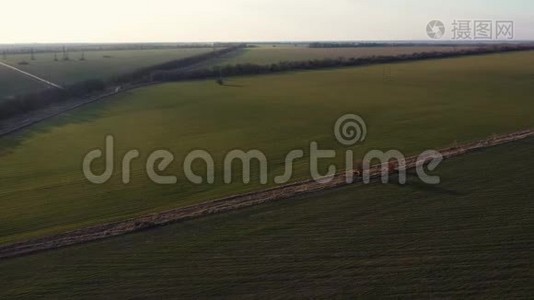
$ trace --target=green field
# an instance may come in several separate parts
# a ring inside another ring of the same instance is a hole
[[[231,86],[220,86],[210,81],[173,83],[132,91],[69,113],[22,132],[19,136],[1,139],[0,148],[0,242],[4,243],[124,218],[168,208],[178,207],[244,191],[262,188],[259,183],[244,186],[240,184],[223,185],[221,173],[222,155],[235,148],[262,150],[269,157],[271,178],[282,174],[285,156],[290,149],[306,149],[311,141],[318,141],[321,148],[346,149],[336,142],[332,130],[335,119],[346,113],[360,114],[367,121],[369,132],[365,145],[353,149],[358,156],[370,149],[400,149],[410,154],[431,148],[484,138],[495,133],[504,133],[532,127],[534,110],[531,96],[534,92],[534,52],[527,52],[408,63],[235,79],[228,82]],[[111,181],[101,186],[89,184],[84,178],[80,167],[85,154],[96,147],[102,147],[107,133],[116,136],[117,162],[127,150],[140,149],[142,158],[133,162],[133,181],[128,185],[123,185],[117,172]],[[198,186],[186,182],[180,169],[183,158],[191,149],[208,149],[216,159],[219,172],[215,184]],[[155,185],[148,180],[144,170],[147,155],[154,149],[171,149],[177,159],[168,172],[179,176],[178,184],[167,186]],[[296,161],[296,178],[308,177],[308,162],[304,159]]]
[[[427,186],[412,178],[407,186],[385,185],[355,186],[265,205],[116,238],[0,262],[0,293],[3,297],[52,298],[146,298],[283,298],[470,298],[497,299],[530,298],[534,292],[532,268],[534,240],[533,165],[534,138],[525,141],[497,147],[444,162],[438,169],[443,183],[437,186]]]
[[[124,50],[89,51],[84,52],[85,60],[80,62],[82,51],[69,52],[69,61],[63,61],[61,52],[57,53],[58,61],[54,61],[54,53],[35,53],[35,60],[31,60],[31,54],[16,54],[8,55],[6,60],[1,61],[60,85],[66,85],[90,79],[108,79],[114,76],[127,73],[143,67],[146,67],[211,51],[211,48],[182,48],[178,49]],[[265,64],[283,61],[298,61],[302,60],[347,57],[362,57],[376,55],[389,55],[410,54],[415,52],[450,51],[461,49],[466,47],[385,47],[314,49],[301,46],[295,47],[277,45],[277,47],[267,46],[245,49],[218,59],[212,59],[200,64],[195,68],[210,68],[214,65],[223,64],[250,63]],[[10,96],[38,91],[48,87],[0,66],[0,100]],[[29,65],[20,65],[24,61]]]
[[[184,48],[179,49],[134,50],[127,50],[89,51],[85,52],[85,60],[80,62],[81,52],[69,52],[70,61],[62,61],[62,53],[57,53],[59,61],[54,61],[54,53],[41,53],[35,54],[35,60],[32,61],[29,54],[8,55],[6,60],[1,60],[4,62],[40,77],[60,85],[66,85],[90,79],[107,79],[114,76],[130,72],[137,69],[212,51],[211,48]],[[30,64],[27,65],[18,65],[24,61]],[[14,82],[9,84],[16,85]],[[4,95],[3,91],[0,96]]]
[[[283,46],[265,46],[254,48],[243,49],[240,53],[233,53],[216,60],[216,64],[220,65],[244,63],[261,64],[266,64],[277,63],[283,61],[300,61],[331,58],[336,59],[340,57],[349,58],[356,57],[354,58],[374,56],[393,56],[405,54],[411,54],[419,52],[450,52],[468,48],[470,47],[450,46],[451,47],[440,46],[429,46],[425,47],[421,46],[407,47],[408,46],[372,47],[344,48],[309,48],[300,46],[294,47],[285,45]]]
[[[0,65],[0,102],[1,102],[11,96],[42,90],[48,88],[48,86],[31,79],[17,72],[8,69]]]

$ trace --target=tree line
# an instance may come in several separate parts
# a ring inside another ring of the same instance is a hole
[[[157,71],[174,70],[189,67],[195,64],[233,52],[245,46],[240,44],[218,50],[165,63],[137,70],[127,74],[121,75],[106,81],[98,79],[89,80],[66,86],[62,89],[49,89],[38,92],[17,96],[0,102],[0,119],[6,119],[13,116],[26,113],[46,107],[52,104],[75,100],[81,97],[86,97],[95,96],[109,89],[113,89],[118,86],[131,84],[132,85],[153,82],[152,74]]]
[[[480,48],[467,49],[463,49],[453,52],[427,52],[389,56],[373,56],[357,58],[345,58],[341,57],[337,58],[318,59],[303,61],[286,61],[265,65],[247,63],[243,64],[228,65],[186,72],[173,70],[171,71],[158,71],[152,74],[152,79],[159,82],[170,81],[176,81],[196,79],[208,79],[217,78],[220,83],[222,77],[268,74],[291,71],[324,69],[329,68],[350,67],[376,64],[402,62],[430,59],[452,58],[462,56],[486,54],[516,51],[534,50],[534,46],[530,45],[511,45],[509,46],[496,46]]]
[[[506,44],[497,44],[479,43],[471,41],[467,41],[462,43],[455,41],[453,42],[431,42],[433,43],[425,42],[313,42],[308,44],[308,48],[362,48],[385,47],[452,47],[462,46],[464,47],[468,46],[473,47],[483,47],[491,45],[494,46],[506,46]]]
[[[57,102],[74,101],[82,97],[94,96],[112,88],[119,86],[151,84],[149,83],[203,79],[216,79],[220,84],[224,84],[224,77],[268,74],[292,71],[361,66],[375,64],[402,62],[430,59],[452,58],[462,56],[486,54],[516,51],[534,50],[534,45],[505,45],[468,49],[463,49],[453,52],[428,52],[387,56],[373,56],[357,58],[338,58],[318,59],[303,61],[285,61],[266,65],[254,64],[238,64],[194,70],[183,70],[186,68],[209,59],[216,58],[247,46],[245,45],[235,45],[231,47],[154,66],[140,69],[131,73],[114,78],[108,81],[98,80],[90,80],[67,86],[64,90],[54,89],[16,97],[0,103],[0,119],[4,119],[45,107]]]

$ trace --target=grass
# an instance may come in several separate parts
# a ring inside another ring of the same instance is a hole
[[[62,85],[66,85],[90,79],[105,79],[141,68],[211,51],[210,48],[129,50],[109,51],[88,51],[84,53],[85,61],[80,61],[81,51],[69,52],[70,61],[62,61],[62,53],[57,53],[58,62],[54,60],[54,53],[35,53],[35,60],[31,60],[30,54],[24,54],[8,55],[4,62],[50,81]],[[345,57],[359,57],[375,55],[393,55],[432,51],[450,51],[466,47],[390,47],[314,49],[300,46],[296,47],[278,45],[277,47],[267,46],[245,49],[237,53],[233,53],[219,59],[213,59],[198,65],[197,68],[207,68],[220,64],[252,63],[261,64],[275,63],[281,61],[293,61]],[[47,86],[36,82],[12,71],[4,70],[0,65],[0,101],[7,97],[41,90]],[[29,65],[20,65],[19,62],[27,62]]]
[[[256,207],[93,243],[0,262],[0,293],[5,298],[138,298],[281,298],[467,298],[530,298],[534,290],[532,283],[532,268],[534,239],[533,164],[534,138],[471,154],[445,162],[437,169],[443,183],[437,186],[426,186],[412,177],[407,185],[381,185],[355,186]]]
[[[283,46],[271,47],[263,46],[262,47],[243,49],[239,54],[232,53],[218,60],[214,63],[219,65],[245,63],[260,64],[266,64],[277,63],[283,61],[299,61],[331,58],[336,59],[340,57],[350,58],[353,57],[361,57],[378,56],[382,55],[387,56],[391,56],[405,54],[412,54],[418,52],[445,52],[454,51],[468,47],[447,47],[443,46],[421,47],[408,47],[404,46],[378,47],[344,48],[310,48],[299,46]]]
[[[107,79],[114,76],[130,72],[140,68],[150,66],[211,51],[213,50],[209,48],[188,48],[184,49],[167,49],[145,50],[93,51],[84,52],[85,60],[81,61],[81,52],[69,52],[70,61],[62,61],[62,53],[57,53],[58,61],[54,61],[54,53],[41,53],[35,54],[35,60],[31,60],[29,54],[24,54],[10,55],[3,61],[11,65],[55,83],[62,85],[66,85],[90,79]],[[19,65],[20,61],[25,61],[29,63],[28,65]]]
[[[22,94],[30,92],[39,91],[49,87],[46,85],[30,79],[27,77],[14,71],[8,69],[0,65],[0,102],[1,102],[10,97],[15,95]]]
[[[347,150],[334,139],[332,128],[336,119],[346,113],[360,114],[367,122],[369,130],[365,144],[353,149],[358,157],[370,149],[399,149],[409,154],[424,150],[487,137],[492,134],[509,132],[534,126],[532,96],[534,85],[534,52],[529,52],[388,65],[235,79],[229,83],[235,86],[220,86],[210,81],[202,81],[167,84],[138,90],[82,108],[27,130],[15,137],[0,140],[0,243],[6,243],[166,209],[188,205],[236,193],[263,188],[254,177],[251,185],[222,183],[222,163],[224,154],[235,148],[262,150],[269,158],[270,179],[283,173],[285,156],[292,149],[307,149],[310,141],[318,141],[322,149]],[[130,185],[123,185],[117,169],[110,183],[92,186],[83,176],[81,169],[82,157],[91,150],[102,146],[107,133],[116,137],[116,162],[130,149],[140,149],[141,157],[132,164],[133,176]],[[205,149],[211,152],[217,163],[216,183],[212,185],[194,185],[185,180],[181,164],[185,155],[192,149]],[[176,159],[167,172],[179,176],[178,184],[165,186],[152,184],[144,173],[146,158],[153,149],[171,149]],[[309,177],[308,160],[302,159],[295,162],[295,178]],[[343,155],[339,154],[335,162],[340,163]]]

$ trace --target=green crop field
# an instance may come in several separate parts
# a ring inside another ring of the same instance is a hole
[[[131,50],[101,51],[86,51],[84,54],[85,60],[81,61],[81,52],[69,52],[69,61],[62,61],[62,53],[57,53],[58,61],[54,61],[54,53],[41,53],[35,54],[35,60],[31,60],[29,54],[8,55],[6,60],[1,60],[4,62],[52,82],[62,85],[70,84],[89,79],[107,79],[114,76],[130,72],[137,69],[212,51],[211,48],[188,48],[184,49]],[[29,65],[20,65],[19,62],[27,62]]]
[[[84,51],[85,61],[79,61],[83,52],[77,51],[69,52],[69,61],[63,61],[61,52],[56,53],[58,61],[54,61],[54,53],[35,53],[35,60],[31,60],[31,54],[22,54],[8,55],[6,59],[1,61],[45,79],[60,85],[66,85],[90,79],[108,79],[114,76],[127,73],[137,69],[212,51],[210,48],[183,48],[179,49],[129,50]],[[286,46],[268,47],[264,46],[256,48],[244,49],[239,52],[230,54],[219,59],[212,59],[200,64],[195,68],[209,68],[214,65],[223,64],[248,63],[266,64],[282,61],[288,61],[345,57],[360,57],[376,55],[393,55],[435,51],[451,51],[466,47],[378,47],[360,48],[318,49],[302,47],[292,47]],[[10,96],[38,91],[48,87],[0,66],[0,101]],[[29,64],[19,64],[25,62]]]
[[[534,240],[533,165],[534,138],[524,141],[489,149],[444,162],[438,169],[442,182],[439,186],[427,186],[412,177],[406,186],[393,184],[383,185],[354,186],[265,205],[116,238],[0,262],[0,293],[3,297],[48,298],[137,298],[218,298],[403,298],[530,298],[534,292],[532,268]]]
[[[17,72],[8,69],[0,65],[0,102],[12,96],[20,94],[42,90],[48,88],[48,86],[31,79]]]
[[[354,149],[357,156],[371,149],[399,149],[411,154],[424,150],[487,137],[492,134],[509,132],[534,126],[532,98],[534,91],[534,52],[526,52],[376,66],[242,78],[228,81],[229,86],[220,86],[210,81],[172,83],[136,90],[71,112],[0,141],[0,242],[4,243],[148,213],[158,210],[184,206],[240,192],[263,188],[256,180],[250,185],[222,183],[222,158],[229,151],[236,148],[261,150],[268,156],[270,178],[283,173],[285,156],[291,149],[308,149],[310,141],[317,141],[322,149],[347,150],[334,139],[333,125],[337,118],[346,113],[360,114],[368,123],[368,137],[364,144]],[[82,159],[87,152],[103,145],[106,134],[115,135],[117,166],[127,150],[140,149],[141,157],[132,163],[133,176],[130,185],[122,185],[118,166],[111,181],[103,185],[91,185],[83,176],[81,168]],[[184,156],[192,149],[205,149],[213,154],[217,166],[216,183],[212,185],[193,185],[185,180],[181,166]],[[176,159],[166,173],[178,175],[178,184],[164,186],[151,183],[145,173],[146,157],[154,149],[171,149]],[[309,163],[305,158],[295,163],[295,178],[308,177]],[[344,155],[339,155],[336,162],[340,163]]]
[[[335,59],[342,57],[347,58],[358,57],[381,56],[381,55],[388,56],[426,52],[450,52],[468,48],[470,47],[451,46],[449,47],[441,46],[429,47],[420,46],[408,47],[402,46],[380,47],[339,48],[310,48],[299,46],[294,47],[285,45],[273,47],[264,46],[260,47],[243,49],[239,54],[232,53],[223,58],[217,59],[215,63],[219,65],[244,63],[265,64],[277,63],[283,61],[299,61],[330,58]]]

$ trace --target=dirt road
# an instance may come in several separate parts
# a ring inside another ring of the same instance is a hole
[[[320,183],[312,180],[294,183],[262,191],[239,195],[191,206],[153,214],[119,222],[99,225],[87,228],[55,235],[43,238],[30,240],[9,245],[0,246],[0,259],[4,259],[88,242],[112,237],[178,222],[252,206],[267,202],[289,199],[293,197],[317,192],[351,184],[346,182],[346,171],[334,176],[333,180],[327,183]],[[534,136],[534,128],[501,136],[495,136],[476,142],[439,150],[445,159],[460,156],[475,151],[528,138]],[[397,172],[384,165],[377,165],[370,168],[371,177],[375,180],[381,176],[383,171]],[[416,167],[417,157],[409,157],[406,162],[406,169],[412,169]],[[355,173],[355,184],[361,181],[361,177]]]

